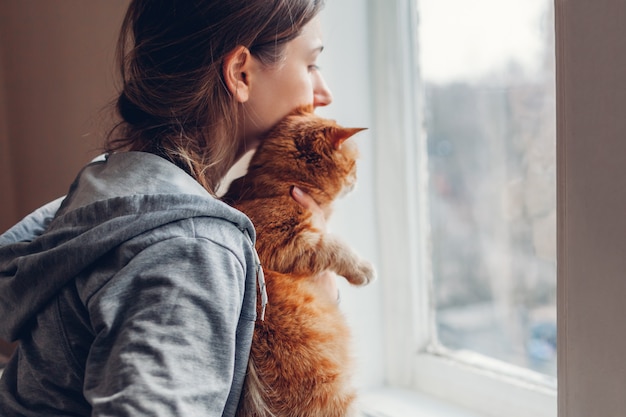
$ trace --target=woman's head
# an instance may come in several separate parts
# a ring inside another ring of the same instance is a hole
[[[304,26],[299,36],[286,44],[280,62],[269,66],[260,61],[244,48],[234,51],[233,56],[229,56],[225,62],[225,80],[235,99],[240,102],[241,114],[239,121],[238,132],[240,136],[240,143],[253,148],[254,143],[275,124],[294,109],[303,105],[323,106],[328,104],[333,100],[317,65],[317,59],[323,48],[320,25],[318,19],[314,19]]]
[[[119,49],[123,87],[116,105],[122,121],[115,137],[111,136],[107,147],[109,151],[124,149],[151,152],[168,158],[186,170],[212,193],[221,178],[232,164],[247,135],[238,131],[248,123],[240,122],[247,105],[224,76],[241,57],[241,51],[248,57],[247,61],[265,69],[280,68],[292,42],[314,18],[322,7],[323,0],[133,0],[130,5],[123,25],[119,43]],[[250,99],[257,97],[257,89],[250,92]],[[245,81],[251,78],[244,74]]]

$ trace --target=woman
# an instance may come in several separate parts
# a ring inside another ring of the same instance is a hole
[[[315,63],[322,47],[316,16],[322,6],[320,0],[135,0],[130,4],[120,38],[123,87],[117,105],[122,121],[107,143],[108,156],[87,166],[79,175],[65,199],[45,206],[0,237],[0,337],[20,342],[0,381],[0,416],[92,415],[231,416],[235,413],[244,377],[255,317],[257,264],[253,247],[254,228],[246,217],[214,198],[219,182],[235,161],[258,144],[267,130],[296,106],[311,103],[318,107],[331,103],[331,95]],[[318,207],[309,197],[294,189],[293,197],[323,220]],[[324,274],[318,281],[336,298],[333,278]]]

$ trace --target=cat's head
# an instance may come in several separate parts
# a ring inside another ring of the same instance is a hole
[[[356,181],[356,161],[358,150],[355,144],[349,138],[365,128],[348,128],[341,126],[334,121],[314,114],[312,106],[306,106],[297,109],[277,124],[262,141],[251,162],[248,173],[252,175],[270,175],[274,180],[289,187],[295,185],[311,195],[320,205],[328,204],[338,196],[352,189]]]

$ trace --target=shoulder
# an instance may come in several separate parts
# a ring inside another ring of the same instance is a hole
[[[178,220],[161,226],[136,237],[125,244],[126,248],[131,248],[131,252],[136,255],[150,248],[157,247],[171,254],[175,250],[189,252],[192,248],[197,252],[194,257],[203,258],[221,256],[233,256],[245,268],[253,259],[253,243],[250,233],[246,227],[227,218],[200,215]],[[179,261],[185,257],[183,252],[170,258],[171,262]]]
[[[219,299],[219,310],[228,311],[238,317],[243,299],[254,283],[254,262],[252,245],[235,225],[222,220],[197,218],[191,218],[167,224],[125,242],[101,260],[91,272],[78,282],[79,291],[87,306],[95,326],[112,327],[113,323],[108,320],[111,316],[128,315],[138,311],[162,311],[179,310],[184,306],[185,311],[208,312]]]
[[[189,196],[137,196],[134,203],[125,201],[117,213],[107,222],[98,224],[91,232],[100,229],[98,244],[94,243],[94,237],[87,240],[95,246],[105,245],[111,249],[94,263],[81,285],[81,291],[85,302],[103,289],[115,289],[113,293],[143,291],[150,287],[158,287],[165,291],[188,285],[197,286],[201,291],[212,286],[212,282],[228,281],[240,294],[255,267],[254,248],[245,216],[234,213],[222,213],[229,208],[220,207],[217,201]],[[112,203],[108,202],[105,213],[111,214]],[[121,236],[118,241],[107,242],[117,235]]]

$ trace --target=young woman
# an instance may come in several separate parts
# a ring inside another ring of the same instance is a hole
[[[232,416],[236,409],[244,377],[255,319],[257,265],[253,248],[254,230],[248,218],[214,198],[220,180],[239,157],[256,146],[270,127],[297,106],[311,103],[319,107],[331,103],[331,95],[315,63],[322,47],[317,17],[322,0],[132,0],[119,39],[123,85],[117,107],[122,120],[105,146],[109,155],[84,167],[66,197],[43,207],[0,237],[0,338],[21,341],[0,381],[0,416]],[[323,219],[313,200],[295,189],[292,197]],[[317,280],[336,298],[332,277],[325,275]]]

